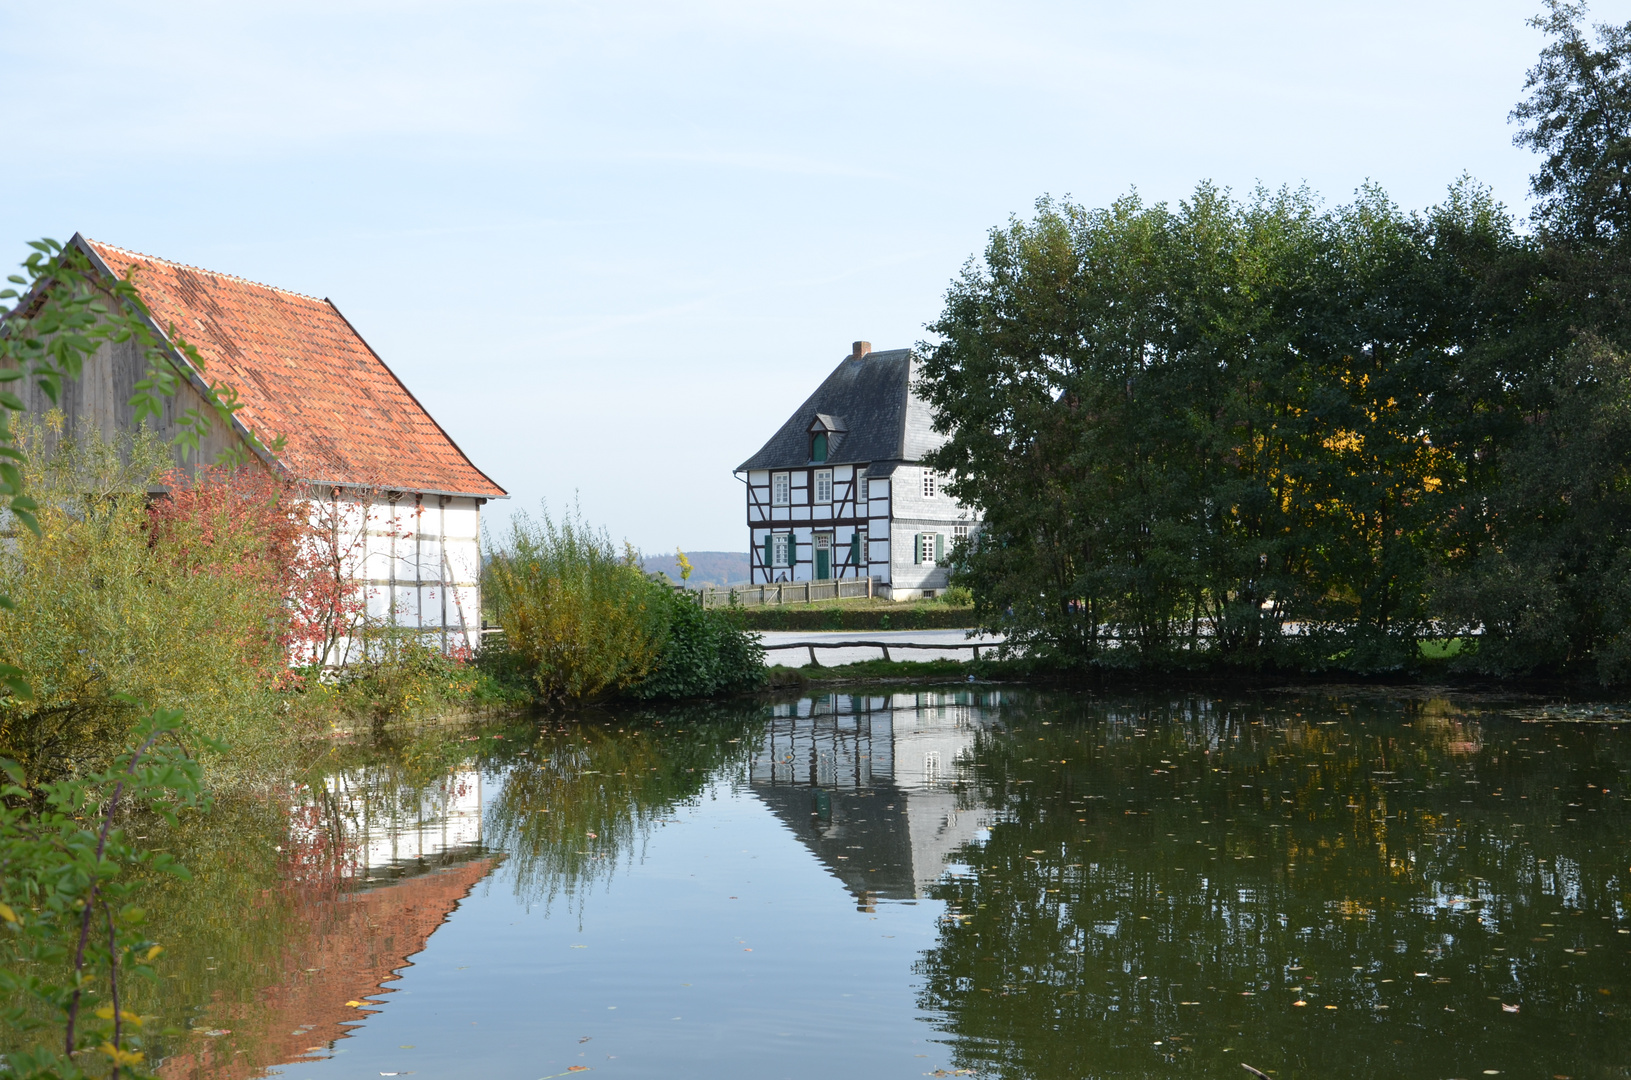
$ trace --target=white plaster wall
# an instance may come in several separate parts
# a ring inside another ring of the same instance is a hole
[[[869,573],[887,585],[892,581],[892,569],[893,561],[890,554],[890,531],[891,483],[888,478],[874,478],[869,481],[867,509],[868,521]]]
[[[339,521],[341,550],[348,552],[345,570],[365,600],[366,616],[372,622],[421,631],[425,642],[451,652],[474,651],[480,647],[480,501],[472,497],[403,496],[395,500],[354,493],[342,495],[326,520]],[[357,646],[347,641],[345,648],[355,654]]]
[[[890,547],[892,596],[899,601],[921,596],[925,590],[937,592],[949,586],[949,575],[946,566],[921,564],[914,561],[914,546],[919,533],[940,533],[946,537],[946,549],[949,556],[957,526],[976,526],[978,520],[972,512],[944,493],[939,482],[934,496],[924,496],[922,488],[923,475],[928,470],[918,465],[901,465],[892,474],[891,523],[892,534]]]

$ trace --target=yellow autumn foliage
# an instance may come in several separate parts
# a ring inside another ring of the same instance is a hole
[[[521,662],[542,700],[579,701],[630,687],[650,674],[658,663],[668,631],[664,592],[645,579],[631,552],[619,553],[607,534],[589,527],[578,515],[567,514],[558,523],[545,512],[538,521],[521,512],[512,517],[506,541],[484,558],[484,584],[508,649]]]
[[[120,748],[143,711],[132,704],[185,710],[200,733],[232,743],[235,758],[249,756],[276,743],[267,673],[283,666],[267,627],[276,615],[265,596],[229,566],[214,567],[172,558],[147,529],[147,495],[169,462],[168,449],[151,436],[122,436],[110,442],[94,432],[77,439],[60,438],[60,421],[56,433],[46,424],[26,428],[23,442],[31,457],[26,483],[39,502],[40,536],[12,523],[0,552],[0,591],[13,600],[13,609],[0,612],[0,654],[22,669],[33,691],[33,698],[0,697],[0,754],[20,762],[32,782],[98,766]]]

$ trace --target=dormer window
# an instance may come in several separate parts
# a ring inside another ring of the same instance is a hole
[[[828,414],[817,413],[807,429],[809,440],[809,459],[811,463],[818,464],[826,463],[837,448],[847,427],[841,418]]]

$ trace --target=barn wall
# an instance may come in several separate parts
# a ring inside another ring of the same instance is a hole
[[[64,382],[60,402],[54,404],[34,380],[24,380],[17,391],[30,418],[41,421],[52,408],[60,409],[64,418],[64,437],[76,438],[92,430],[111,441],[117,432],[134,430],[135,409],[130,403],[138,382],[147,376],[147,363],[135,342],[105,343],[86,361],[81,379]],[[183,429],[176,421],[195,410],[210,420],[210,431],[201,439],[197,453],[173,446],[172,459],[178,468],[213,463],[226,451],[248,452],[248,446],[228,424],[222,424],[214,410],[186,380],[178,377],[178,394],[164,401],[160,418],[148,418],[145,425],[167,444]]]
[[[470,654],[480,648],[480,504],[478,498],[413,494],[343,492],[336,500],[330,492],[314,492],[314,497],[331,499],[329,510],[340,527],[339,550],[347,557],[348,572],[365,598],[368,617],[376,623],[416,631],[423,642],[455,655]],[[347,642],[348,656],[360,657],[362,642]]]
[[[347,572],[365,594],[369,617],[422,631],[425,641],[452,654],[480,648],[479,537],[481,499],[406,493],[395,498],[344,493],[335,518],[343,538],[340,549],[347,554]],[[132,343],[105,343],[86,361],[81,380],[65,382],[60,403],[53,403],[33,381],[19,386],[28,417],[42,421],[53,407],[63,414],[63,438],[78,438],[93,430],[108,440],[135,427],[135,408],[128,403],[148,371],[141,351]],[[178,394],[165,401],[159,419],[147,418],[145,425],[168,444],[182,428],[176,421],[195,409],[211,421],[197,452],[172,446],[172,460],[179,469],[218,462],[224,453],[251,454],[247,444],[185,380],[178,380]],[[330,497],[326,488],[307,493],[316,500]],[[348,642],[345,648],[360,656],[361,643]],[[261,433],[269,442],[279,433]]]

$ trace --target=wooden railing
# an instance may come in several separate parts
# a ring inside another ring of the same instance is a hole
[[[723,607],[734,603],[740,606],[759,606],[810,603],[826,600],[872,598],[880,592],[876,578],[866,577],[719,587],[711,586],[695,591],[700,603],[704,608]]]
[[[973,659],[980,659],[981,643],[971,641],[963,643],[920,643],[906,641],[848,640],[844,641],[803,641],[761,645],[766,652],[785,649],[807,649],[809,653],[809,664],[819,666],[815,649],[877,648],[881,650],[884,661],[892,661],[891,650],[963,651],[972,650]],[[996,642],[987,642],[982,646],[990,650],[996,646]]]

